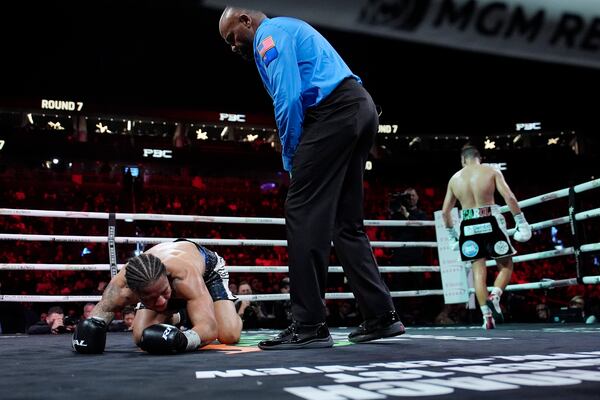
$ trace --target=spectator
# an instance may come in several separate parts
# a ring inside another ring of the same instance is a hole
[[[587,319],[586,316],[586,307],[584,298],[580,295],[572,297],[569,302],[568,309],[575,312],[575,318],[574,316],[575,321],[579,321],[583,322]]]
[[[64,321],[64,313],[63,309],[59,306],[51,306],[48,311],[45,321],[39,321],[28,328],[27,333],[30,334],[58,334],[70,332],[74,331],[74,325],[69,325],[65,326]]]
[[[536,305],[536,322],[545,322],[543,323],[549,322],[550,318],[548,305],[544,303],[540,303]]]
[[[135,315],[135,310],[132,306],[124,307],[121,313],[122,316],[122,320],[116,320],[112,322],[109,326],[109,332],[130,332],[133,330],[133,326]]]
[[[92,310],[94,309],[95,305],[95,303],[93,303],[89,302],[91,303],[86,303],[83,308],[83,314],[82,314],[80,319],[82,320],[87,319],[91,316]]]
[[[345,327],[350,327],[358,325],[360,319],[358,314],[357,314],[355,306],[349,301],[344,301],[337,302],[337,307],[332,308],[332,312],[329,316],[328,321],[332,326]]]
[[[273,302],[273,312],[275,319],[275,328],[283,328],[288,326],[292,321],[291,302],[288,298],[288,300],[284,300],[278,301]],[[280,293],[285,294],[289,294],[290,288],[290,282],[289,277],[285,277],[279,282],[279,287]]]
[[[238,299],[235,304],[237,312],[242,320],[244,329],[250,329],[259,327],[261,322],[266,320],[266,314],[263,309],[262,303],[247,301],[249,300],[240,300]],[[239,288],[238,295],[249,295],[253,294],[252,288],[248,282],[244,281],[239,284]]]
[[[389,207],[389,218],[395,220],[403,220],[420,221],[430,219],[424,211],[418,207],[419,196],[414,188],[407,188],[402,193],[393,195]],[[391,260],[393,265],[411,266],[412,265],[424,265],[425,255],[423,247],[409,247],[407,248],[394,248]],[[424,230],[420,227],[399,227],[392,230],[390,236],[392,241],[424,241]],[[423,274],[404,274],[408,277],[402,276],[403,281],[410,280],[409,284],[403,284],[402,286],[407,289],[418,289],[423,287]]]

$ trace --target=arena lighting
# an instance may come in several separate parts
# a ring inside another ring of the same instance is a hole
[[[547,144],[550,145],[554,145],[558,144],[559,138],[557,137],[555,138],[549,138]]]
[[[260,189],[262,192],[266,192],[274,190],[277,188],[277,184],[274,182],[265,182],[260,185]]]
[[[139,167],[135,166],[125,166],[123,169],[123,173],[128,174],[126,173],[130,173],[131,175],[131,177],[138,177],[139,175]]]
[[[201,128],[197,130],[196,129],[197,140],[207,140],[208,138],[208,132],[203,132]]]
[[[100,121],[99,123],[95,125],[98,130],[99,133],[112,133],[108,128],[108,126],[104,126]]]
[[[224,138],[227,133],[229,128],[227,126],[225,127],[224,127],[220,135],[221,138]]]
[[[55,158],[53,158],[52,161],[53,164],[56,165],[59,163],[59,159]]]
[[[258,135],[256,135],[248,134],[247,137],[246,137],[249,142],[252,142],[258,138]]]
[[[558,236],[558,230],[555,226],[551,227],[551,239],[555,246],[554,246],[556,250],[561,250],[564,248],[563,243],[563,242]]]
[[[29,113],[27,114],[27,118],[30,124],[34,124],[33,117],[32,119],[32,115],[33,114]]]
[[[409,144],[409,147],[411,147],[416,144],[421,142],[421,138],[420,137],[416,137],[412,139]]]
[[[61,125],[60,121],[59,121],[55,123],[51,121],[48,121],[48,124],[52,129],[57,130],[64,130],[65,128]]]
[[[515,138],[513,138],[513,143],[515,144],[519,141],[520,141],[522,137],[521,134],[517,134],[519,135],[515,136]]]
[[[128,120],[127,123],[127,131],[131,131],[132,129],[132,121]]]
[[[484,149],[494,149],[496,148],[495,141],[492,141],[488,139],[486,139],[486,141],[484,143]]]
[[[0,150],[2,150],[5,144],[5,140],[0,140]]]
[[[367,171],[371,171],[373,169],[373,165],[371,161],[366,161],[365,168]]]

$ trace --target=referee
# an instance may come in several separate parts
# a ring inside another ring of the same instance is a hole
[[[325,290],[332,239],[365,322],[349,335],[349,341],[362,342],[404,333],[404,327],[395,311],[389,290],[381,278],[363,223],[363,176],[368,154],[378,128],[378,113],[369,94],[329,42],[311,26],[300,20],[286,17],[268,18],[263,12],[227,6],[222,15],[219,25],[220,34],[233,51],[248,60],[254,60],[265,87],[272,99],[282,148],[283,167],[291,176],[285,212],[289,257],[290,293],[294,323],[273,339],[260,342],[259,347],[264,350],[332,347],[333,341],[326,325]]]

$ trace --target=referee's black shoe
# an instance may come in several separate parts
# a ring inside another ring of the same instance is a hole
[[[351,342],[356,343],[360,343],[388,337],[398,336],[405,333],[405,328],[400,319],[396,311],[392,310],[375,318],[364,321],[358,328],[350,333],[348,337]]]
[[[325,323],[310,325],[301,324],[294,321],[291,325],[272,339],[259,342],[258,347],[263,350],[287,350],[313,348],[327,348],[332,347],[334,343],[327,326]]]

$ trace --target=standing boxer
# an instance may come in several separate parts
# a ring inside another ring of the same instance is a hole
[[[517,227],[513,238],[521,243],[530,239],[532,234],[530,226],[525,219],[516,199],[500,171],[487,165],[481,165],[481,157],[479,152],[474,146],[466,145],[461,152],[461,161],[463,168],[454,174],[450,179],[443,205],[442,214],[453,248],[459,248],[462,261],[471,261],[476,295],[483,317],[483,329],[495,329],[495,320],[502,321],[503,317],[499,301],[504,289],[510,281],[513,269],[512,256],[517,253],[510,243],[506,229],[506,222],[494,200],[496,189],[503,198],[511,211]],[[489,257],[496,260],[499,272],[495,280],[493,290],[488,295],[486,261]],[[460,226],[460,236],[455,229],[451,216],[451,211],[458,199],[462,208],[462,222]]]

